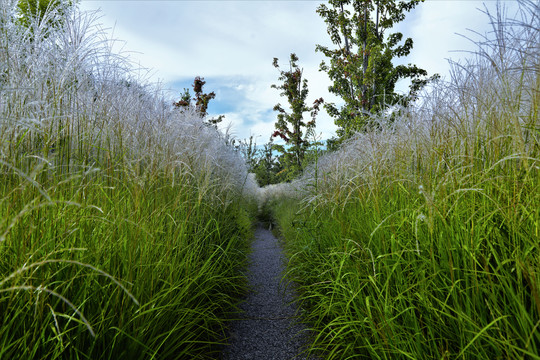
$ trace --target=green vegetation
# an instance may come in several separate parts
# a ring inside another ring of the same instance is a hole
[[[271,138],[280,137],[285,143],[285,145],[273,145],[274,149],[278,150],[281,154],[278,160],[286,173],[283,179],[291,180],[300,175],[305,164],[305,159],[306,153],[312,145],[309,139],[314,137],[314,131],[319,107],[323,102],[322,98],[316,99],[312,107],[306,106],[305,102],[308,94],[307,79],[303,78],[303,70],[299,68],[297,64],[298,58],[293,52],[289,60],[289,71],[280,70],[277,57],[273,61],[273,66],[280,71],[280,75],[279,80],[283,82],[281,85],[273,85],[271,87],[281,91],[280,95],[286,97],[290,107],[290,114],[279,104],[275,104],[274,111],[278,111],[277,120],[275,124],[276,129]],[[304,122],[303,116],[304,112],[310,112],[312,121]]]
[[[0,209],[3,221],[2,225],[0,305],[2,316],[0,357],[13,359],[72,358],[195,358],[204,354],[213,359],[208,346],[224,341],[225,321],[243,287],[243,279],[237,269],[244,262],[245,239],[249,236],[250,222],[240,204],[231,202],[213,189],[216,185],[199,186],[187,171],[169,169],[135,178],[121,163],[104,169],[71,170],[68,174],[60,174],[62,168],[34,166],[28,179],[6,163],[2,164],[2,181]]]
[[[327,149],[334,150],[358,131],[366,131],[377,124],[374,117],[390,112],[396,117],[400,111],[417,100],[419,92],[430,82],[438,79],[438,74],[427,79],[427,72],[412,64],[394,66],[393,60],[409,55],[413,47],[413,40],[409,37],[401,44],[404,35],[398,32],[386,34],[398,23],[404,20],[407,13],[424,0],[405,1],[383,0],[332,0],[319,6],[317,12],[325,21],[330,38],[337,49],[316,45],[316,51],[323,53],[328,60],[320,63],[320,70],[326,72],[332,82],[329,91],[341,98],[344,104],[325,103],[324,108],[335,121],[338,137],[327,141]],[[264,186],[292,180],[301,175],[306,165],[313,163],[320,154],[319,143],[315,138],[315,117],[324,101],[320,97],[310,108],[304,104],[308,93],[307,80],[302,78],[303,71],[297,65],[298,57],[291,53],[288,71],[279,69],[278,59],[274,57],[273,66],[280,71],[281,84],[271,86],[281,91],[280,95],[287,98],[290,108],[289,114],[279,103],[273,109],[278,112],[276,128],[264,150],[253,153],[244,151],[251,172],[255,173],[258,184]],[[409,93],[405,95],[394,92],[397,82],[404,79],[410,79]],[[303,112],[311,112],[312,120],[308,122],[303,121]],[[275,137],[279,137],[284,141],[284,145],[272,143]]]
[[[355,109],[369,112],[370,125],[343,122],[347,139],[338,151],[323,154],[307,139],[314,125],[303,122],[302,113],[318,109],[305,107],[307,87],[292,55],[289,71],[279,71],[284,85],[276,86],[289,101],[291,114],[278,105],[277,132],[290,146],[281,148],[281,159],[275,155],[276,146],[270,141],[257,161],[253,139],[237,147],[203,116],[214,93],[203,94],[204,79],[194,79],[195,100],[187,92],[175,106],[156,88],[135,77],[127,60],[111,53],[91,14],[81,14],[73,5],[21,17],[22,3],[3,1],[0,10],[0,359],[119,359],[216,358],[226,336],[227,323],[246,282],[239,269],[243,266],[258,195],[260,220],[276,222],[285,238],[289,258],[288,277],[297,283],[305,316],[317,332],[310,350],[329,359],[540,359],[540,124],[538,120],[540,97],[540,10],[538,2],[522,0],[521,21],[505,20],[503,11],[489,18],[494,27],[492,37],[480,40],[476,58],[465,64],[454,64],[451,82],[434,82],[429,93],[417,93],[426,82],[413,77],[412,93],[417,103],[386,102],[407,106],[394,113],[377,110],[378,95],[393,92],[393,83],[379,83],[372,74],[421,74],[414,66],[410,72],[389,66],[391,57],[410,51],[412,41],[397,47],[400,35],[390,35],[385,45],[381,30],[400,20],[408,6],[379,0],[376,22],[365,20],[373,2],[355,2],[355,25],[345,18],[346,2],[330,2],[335,11],[325,10],[336,34],[344,33],[345,49],[333,54],[348,62],[354,46],[374,49],[368,58],[359,56],[355,76],[345,68],[334,68],[346,92],[353,89],[363,102]],[[293,181],[258,189],[240,152],[266,183],[283,182],[282,174],[303,174]],[[376,31],[367,36],[357,24]]]
[[[301,175],[304,168],[313,161],[314,155],[318,153],[321,143],[317,141],[315,131],[316,117],[324,100],[320,98],[315,100],[312,106],[306,106],[306,99],[309,92],[307,79],[303,78],[303,69],[299,68],[297,63],[299,59],[293,52],[289,59],[289,70],[280,70],[277,57],[273,59],[273,65],[280,73],[279,79],[282,83],[278,85],[274,84],[270,87],[280,91],[280,95],[286,98],[289,105],[289,112],[279,103],[275,105],[273,110],[278,113],[274,131],[262,149],[258,149],[253,137],[240,142],[237,146],[244,157],[251,173],[253,173],[259,186],[264,186],[290,181]],[[311,121],[304,121],[304,112],[310,112]],[[274,138],[280,138],[281,143],[275,143]]]
[[[203,87],[206,83],[203,78],[196,76],[192,85],[195,94],[195,98],[192,98],[190,94],[189,89],[185,88],[180,100],[172,104],[177,108],[185,110],[193,110],[202,117],[206,117],[208,115],[207,111],[210,100],[215,99],[215,93],[213,92],[207,94],[203,92]],[[206,124],[216,127],[224,119],[224,115],[217,116],[217,118],[205,119]]]
[[[16,11],[20,25],[21,25],[30,30],[30,39],[35,27],[39,27],[44,28],[49,27],[56,28],[60,27],[63,23],[65,16],[73,5],[73,0],[19,0],[17,3],[17,7]],[[48,36],[42,31],[42,36]]]
[[[331,0],[326,4],[321,4],[316,11],[325,21],[332,43],[338,47],[334,50],[317,44],[316,50],[323,53],[328,59],[329,65],[324,60],[320,66],[320,70],[326,72],[332,82],[329,91],[340,97],[345,102],[341,106],[331,103],[325,104],[325,108],[339,128],[337,132],[339,138],[334,141],[347,139],[357,131],[363,131],[373,114],[379,114],[396,105],[405,106],[416,99],[418,93],[428,82],[426,71],[411,64],[394,66],[392,60],[409,55],[413,47],[413,40],[409,37],[400,45],[404,35],[398,32],[386,34],[395,24],[404,20],[406,13],[415,8],[422,0],[403,1],[387,0]],[[409,95],[402,95],[395,92],[396,83],[402,79],[411,79]]]
[[[269,142],[263,145],[263,149],[257,149],[257,145],[252,135],[248,140],[243,141],[237,146],[246,160],[250,172],[254,174],[256,181],[259,186],[266,186],[272,184],[283,182],[286,174],[283,164],[280,163],[280,156],[274,145],[273,137],[270,137]]]
[[[227,145],[223,135],[211,126],[207,126],[196,112],[173,109],[158,90],[133,77],[128,61],[108,52],[109,47],[95,27],[93,14],[81,14],[74,8],[63,14],[56,12],[46,14],[58,27],[21,26],[15,15],[14,2],[1,2],[0,10],[0,359],[119,359],[216,358],[217,345],[225,342],[227,320],[245,286],[241,272],[251,231],[254,186],[239,155]]]
[[[451,81],[437,83],[417,106],[398,117],[378,117],[375,130],[356,134],[338,151],[325,155],[301,178],[289,186],[274,187],[269,201],[275,218],[285,238],[290,259],[288,275],[299,284],[300,300],[307,319],[317,331],[311,351],[324,353],[325,359],[540,359],[540,138],[539,107],[540,101],[539,2],[523,1],[520,21],[489,17],[494,26],[492,37],[481,39],[476,58],[465,64],[455,64]]]

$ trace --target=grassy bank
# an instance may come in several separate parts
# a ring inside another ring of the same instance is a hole
[[[476,56],[466,64],[455,64],[451,80],[435,86],[419,105],[396,120],[373,118],[373,129],[359,134],[339,151],[325,156],[302,178],[285,189],[274,189],[274,199],[269,203],[286,241],[290,258],[289,275],[300,287],[302,305],[317,334],[311,350],[324,352],[329,359],[540,359],[540,145],[538,113],[540,81],[538,46],[540,24],[538,2],[522,2],[522,20],[514,21],[493,16],[494,33],[480,41]]]
[[[14,16],[15,2],[3,1],[0,8],[0,359],[118,359],[215,358],[215,345],[224,342],[226,321],[244,287],[244,279],[238,271],[245,261],[246,240],[250,237],[255,183],[248,177],[244,162],[217,130],[208,126],[194,113],[175,110],[161,92],[141,79],[126,58],[110,53],[110,43],[99,30],[95,14],[82,14],[76,9],[47,13],[43,21],[35,21],[24,27]]]

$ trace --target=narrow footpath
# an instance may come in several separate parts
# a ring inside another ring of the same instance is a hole
[[[298,322],[296,308],[292,303],[294,296],[293,289],[281,280],[285,269],[285,257],[278,241],[271,231],[264,229],[260,224],[256,231],[248,266],[247,271],[247,276],[251,290],[240,307],[242,311],[231,326],[230,339],[230,345],[225,348],[223,360],[242,360],[246,359],[273,360],[306,359],[302,352],[305,348],[306,340],[306,331],[304,326]]]

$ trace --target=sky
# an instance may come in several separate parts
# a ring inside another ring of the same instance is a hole
[[[270,87],[278,83],[279,71],[272,66],[273,57],[277,57],[282,69],[288,69],[289,55],[294,52],[299,58],[298,64],[303,70],[303,75],[308,81],[309,93],[306,104],[312,104],[315,99],[322,97],[328,102],[339,102],[338,98],[328,92],[329,80],[325,72],[319,72],[319,65],[325,56],[315,51],[315,45],[332,46],[324,21],[316,12],[322,0],[275,0],[271,1],[253,0],[234,1],[230,0],[81,0],[79,6],[83,11],[100,11],[99,21],[111,38],[118,40],[115,50],[121,52],[137,65],[149,70],[149,81],[159,82],[178,100],[185,87],[193,93],[191,85],[196,75],[205,78],[204,92],[216,92],[216,98],[210,102],[209,115],[226,115],[221,127],[240,140],[253,135],[259,145],[267,142],[274,129],[277,114],[272,110],[275,104],[287,105],[286,99],[279,96],[279,91]],[[471,30],[483,34],[490,30],[488,18],[479,9],[496,12],[496,1],[452,0],[427,0],[415,8],[395,29],[414,40],[414,48],[408,57],[399,59],[399,63],[411,63],[427,70],[429,74],[439,73],[444,79],[449,77],[448,58],[457,61],[471,56],[466,51],[475,50],[474,44],[463,36],[479,39]],[[321,111],[317,119],[317,133],[320,141],[335,136],[336,127],[325,111]],[[515,16],[517,9],[516,1],[502,1],[511,17]],[[407,83],[398,84],[398,90],[406,91]]]

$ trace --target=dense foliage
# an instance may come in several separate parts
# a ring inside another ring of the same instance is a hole
[[[337,151],[324,156],[296,182],[267,189],[266,197],[285,237],[290,259],[288,276],[299,284],[300,299],[305,315],[318,332],[311,351],[322,352],[325,359],[540,359],[540,130],[539,116],[540,94],[540,4],[536,1],[520,1],[521,19],[506,18],[502,9],[487,19],[493,26],[493,33],[478,40],[477,56],[466,63],[454,64],[451,81],[437,83],[432,92],[423,94],[421,103],[397,117],[374,117],[378,124],[371,131],[356,134]]]
[[[287,173],[285,178],[289,180],[293,179],[299,175],[303,169],[305,154],[312,145],[310,138],[315,138],[314,130],[316,123],[316,116],[319,110],[319,106],[324,102],[322,98],[316,99],[312,107],[308,107],[305,103],[308,94],[307,79],[303,78],[303,71],[297,65],[298,57],[292,52],[289,61],[289,70],[280,70],[277,57],[273,61],[273,66],[280,71],[280,75],[279,80],[283,82],[281,85],[273,85],[271,87],[281,91],[280,95],[286,97],[290,107],[290,114],[279,104],[275,105],[274,110],[278,112],[276,125],[276,131],[272,134],[272,138],[279,137],[285,142],[285,146],[281,145],[274,145],[274,148],[281,152],[280,162]],[[311,120],[305,123],[303,117],[304,112],[311,112]]]
[[[201,116],[201,118],[205,118],[209,114],[207,112],[210,100],[215,99],[215,92],[205,93],[203,91],[203,86],[207,83],[200,76],[196,76],[192,86],[196,97],[192,98],[189,89],[185,88],[180,100],[172,103],[177,108],[184,110],[193,110]],[[205,122],[209,125],[213,126],[217,128],[217,125],[223,121],[225,115],[221,115],[216,118],[206,118]]]
[[[136,77],[127,60],[110,52],[110,43],[99,30],[94,13],[79,13],[75,6],[58,11],[53,6],[40,17],[28,17],[28,24],[20,22],[18,2],[8,0],[0,2],[0,359],[85,359],[216,358],[217,345],[226,342],[226,326],[246,280],[239,270],[244,263],[251,222],[250,213],[256,188],[240,155],[225,142],[225,137],[192,109],[180,111],[155,87]],[[56,26],[42,25],[45,18]]]
[[[333,90],[346,101],[342,108],[327,104],[342,130],[342,148],[322,155],[317,143],[309,139],[316,121],[303,122],[303,112],[316,112],[321,101],[306,107],[307,83],[292,54],[288,70],[279,70],[281,84],[273,86],[288,100],[290,111],[278,104],[276,131],[262,150],[250,139],[236,146],[205,117],[208,103],[215,96],[203,93],[204,78],[195,78],[193,99],[187,90],[174,107],[156,87],[135,76],[127,60],[110,52],[110,44],[96,25],[95,14],[81,13],[69,2],[4,0],[0,4],[0,359],[74,359],[216,358],[226,338],[227,323],[246,284],[242,272],[256,201],[264,218],[273,217],[285,239],[288,256],[288,278],[298,283],[299,301],[316,335],[310,350],[327,359],[540,359],[540,92],[540,5],[537,1],[521,0],[521,20],[508,19],[502,10],[486,19],[494,26],[492,34],[479,40],[476,56],[467,63],[453,65],[451,81],[435,83],[431,92],[419,92],[427,79],[416,66],[392,66],[391,59],[410,53],[412,39],[399,46],[401,34],[383,34],[420,1],[333,1],[318,8],[338,49],[319,48],[331,61],[322,65],[334,81]],[[405,96],[394,94],[395,79],[412,78],[411,93]],[[247,168],[254,172],[260,184],[287,183],[258,188]],[[274,137],[281,137],[286,146],[275,146]],[[383,111],[404,104],[400,112]]]
[[[31,31],[32,27],[57,27],[61,25],[66,14],[73,5],[73,0],[19,0],[17,3],[16,13],[20,24]],[[42,36],[46,36],[44,33]]]
[[[355,132],[363,130],[372,114],[376,114],[396,105],[406,106],[417,97],[418,92],[428,81],[426,71],[412,64],[394,66],[393,60],[409,55],[413,47],[413,40],[409,37],[401,44],[404,34],[397,32],[386,34],[395,24],[404,20],[406,12],[410,11],[423,0],[402,1],[386,0],[331,0],[326,4],[321,4],[317,11],[327,25],[328,33],[336,49],[332,49],[317,44],[316,50],[322,52],[328,59],[329,63],[323,61],[320,66],[320,70],[326,72],[332,82],[329,91],[340,97],[345,103],[341,106],[331,103],[325,104],[325,108],[339,128],[337,133],[341,140],[348,138]],[[396,83],[402,79],[411,79],[409,94],[402,95],[395,92]]]

